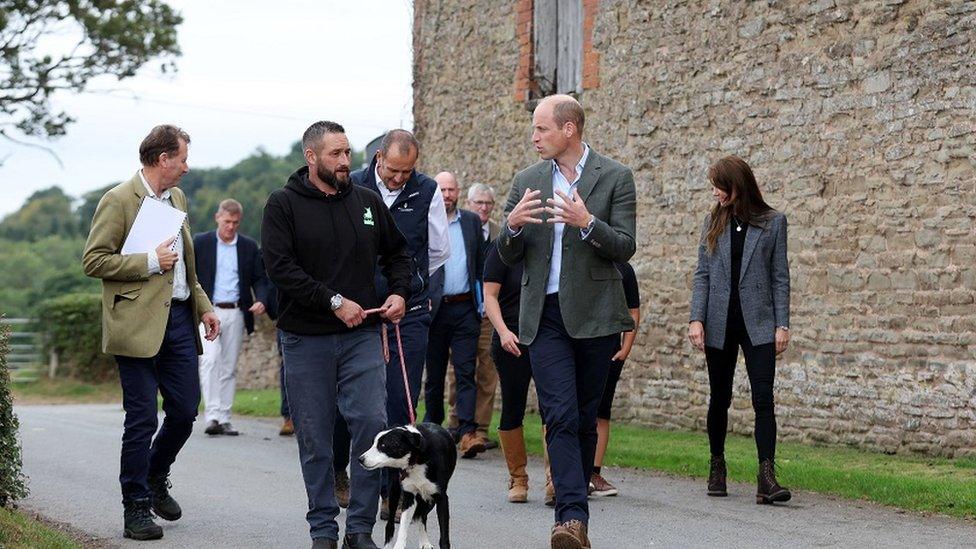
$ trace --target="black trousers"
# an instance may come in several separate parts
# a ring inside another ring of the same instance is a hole
[[[759,461],[771,460],[775,457],[776,426],[773,391],[775,371],[775,343],[753,346],[747,333],[738,303],[733,301],[730,305],[724,349],[706,347],[705,352],[710,384],[710,399],[707,418],[707,428],[712,455],[723,455],[728,425],[728,411],[731,405],[734,375],[739,349],[742,349],[752,392],[752,402],[755,413],[755,437]]]
[[[445,418],[444,401],[444,391],[448,360],[454,365],[457,395],[455,408],[458,419],[458,437],[477,430],[478,425],[474,418],[476,403],[476,388],[475,377],[477,344],[481,328],[480,320],[473,301],[449,303],[443,301],[431,323],[426,353],[426,383],[424,388],[426,412],[424,421],[442,424]]]
[[[116,355],[122,390],[125,415],[122,439],[120,478],[123,502],[150,498],[150,492],[147,480],[149,476],[168,474],[171,466],[191,433],[200,400],[200,387],[196,341],[197,328],[190,304],[173,300],[164,338],[157,356],[147,358],[139,358]],[[157,393],[162,395],[165,415],[162,426],[157,433]]]
[[[506,431],[522,427],[525,414],[529,385],[532,378],[531,363],[529,357],[529,351],[527,346],[519,344],[521,356],[516,356],[503,349],[497,331],[492,336],[490,351],[491,357],[497,369],[502,401],[501,414],[498,430]]]

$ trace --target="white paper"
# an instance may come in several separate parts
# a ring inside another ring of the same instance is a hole
[[[187,214],[161,201],[146,197],[143,201],[121,251],[123,255],[142,253],[147,253],[154,250],[162,243],[178,234]]]

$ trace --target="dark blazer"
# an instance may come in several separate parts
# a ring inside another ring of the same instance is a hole
[[[636,188],[631,170],[620,163],[598,154],[591,148],[578,183],[577,189],[588,210],[597,220],[586,240],[581,239],[580,228],[568,227],[563,231],[561,277],[558,294],[560,307],[567,332],[572,338],[592,338],[633,330],[634,324],[627,307],[620,274],[613,262],[627,262],[636,251]],[[545,300],[555,228],[550,223],[526,224],[518,236],[512,236],[507,224],[502,227],[497,243],[500,259],[510,267],[524,260],[520,306],[519,336],[521,344],[530,345],[536,336]],[[515,176],[505,210],[506,216],[519,201],[527,188],[541,191],[539,198],[544,202],[554,195],[552,185],[552,161],[543,161],[524,170]]]
[[[258,300],[267,307],[273,307],[271,294],[274,290],[266,274],[260,250],[256,241],[239,233],[236,247],[237,253],[239,284],[239,296],[238,306],[243,312],[247,334],[254,333],[254,316],[248,309]],[[196,253],[196,268],[200,284],[212,302],[216,272],[217,231],[194,234],[193,240]]]
[[[777,212],[764,220],[751,222],[747,231],[738,283],[743,318],[752,346],[774,343],[776,327],[790,327],[790,282],[787,252],[787,220],[784,214]],[[727,230],[719,236],[716,249],[709,254],[705,238],[710,222],[710,215],[705,218],[700,240],[698,265],[694,275],[690,320],[703,322],[705,331],[705,345],[714,348],[724,348],[731,286],[731,232]]]

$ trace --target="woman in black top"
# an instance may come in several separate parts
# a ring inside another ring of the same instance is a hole
[[[637,328],[640,323],[640,299],[638,282],[633,268],[628,262],[615,262],[615,266],[622,276],[622,282],[628,310],[634,320],[635,330],[622,333],[612,357],[604,392],[597,413],[597,428],[598,440],[595,454],[594,465],[590,480],[590,495],[596,497],[616,496],[619,490],[602,476],[602,463],[609,442],[611,411],[616,388],[625,361],[629,355],[635,340]]]
[[[755,413],[755,437],[760,466],[758,478],[757,503],[788,501],[792,494],[776,482],[774,463],[776,432],[773,393],[776,355],[785,350],[789,340],[789,277],[786,253],[786,218],[764,202],[752,171],[747,163],[734,155],[719,160],[709,168],[709,176],[717,202],[706,219],[699,249],[699,263],[694,276],[694,287],[688,336],[693,345],[705,353],[710,385],[707,427],[712,458],[707,493],[711,496],[727,496],[724,449],[736,362],[741,346],[752,391],[752,402]]]
[[[485,261],[484,282],[485,311],[495,330],[492,339],[490,352],[498,373],[501,388],[502,404],[501,417],[498,429],[499,439],[510,472],[508,500],[513,503],[523,503],[527,501],[528,479],[525,468],[527,461],[522,425],[524,419],[529,383],[532,377],[528,348],[518,342],[519,305],[523,268],[521,264],[510,267],[501,262],[495,245],[490,245]]]

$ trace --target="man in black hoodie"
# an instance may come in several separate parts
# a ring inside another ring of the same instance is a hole
[[[278,327],[285,364],[285,385],[298,440],[301,462],[309,503],[308,520],[314,548],[336,548],[338,538],[337,507],[332,470],[335,413],[337,406],[348,422],[354,455],[364,453],[385,425],[386,367],[381,346],[379,316],[396,323],[403,317],[410,287],[411,261],[407,244],[378,193],[349,183],[350,147],[342,126],[324,120],[311,125],[302,137],[306,166],[293,173],[284,187],[271,194],[265,207],[262,229],[262,246],[268,275],[279,291]],[[351,471],[352,487],[343,548],[376,548],[371,538],[380,488],[380,471],[367,471],[354,459]],[[377,258],[390,287],[385,303],[376,293],[373,276]],[[381,307],[379,315],[366,315],[365,310]]]

